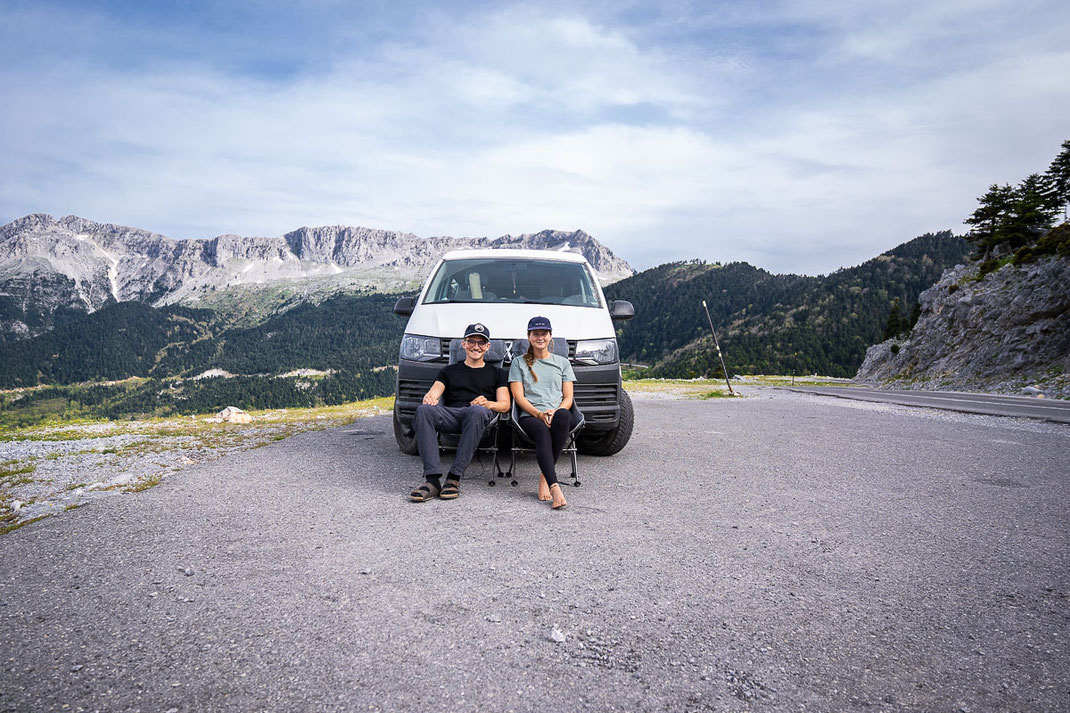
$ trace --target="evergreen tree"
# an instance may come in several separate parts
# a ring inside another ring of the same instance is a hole
[[[1046,174],[1049,180],[1053,198],[1056,209],[1062,208],[1064,221],[1067,217],[1067,208],[1070,203],[1070,140],[1065,140],[1062,145],[1062,151],[1053,161]]]
[[[912,329],[917,322],[920,317],[921,311],[921,306],[919,301],[915,301],[911,310],[908,322],[908,329]]]
[[[984,195],[978,199],[980,204],[971,216],[963,222],[972,227],[965,237],[977,245],[977,255],[987,256],[991,249],[1003,241],[1003,227],[1017,199],[1017,192],[1009,183],[1002,186],[993,183]]]
[[[901,311],[900,298],[896,298],[893,303],[883,334],[883,339],[886,340],[897,336],[904,331],[909,328],[909,324],[903,317]]]
[[[1006,242],[1014,249],[1032,244],[1053,226],[1058,209],[1048,177],[1042,174],[1031,174],[1020,184],[1015,192],[1015,197],[1001,227],[997,232],[1002,242]]]

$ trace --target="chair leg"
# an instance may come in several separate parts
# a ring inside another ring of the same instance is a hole
[[[501,477],[502,473],[500,463],[500,454],[497,448],[495,448],[494,461],[493,460],[496,475],[488,480],[488,486],[494,486],[496,483],[495,477]]]
[[[511,453],[511,464],[509,474],[511,477],[511,485],[515,487],[518,486],[518,482],[515,469],[516,461],[516,454],[518,437],[514,429]]]
[[[574,487],[580,487],[581,483],[578,479],[578,474],[577,451],[573,442],[570,452],[570,456],[572,469],[571,475]]]
[[[516,486],[517,482],[514,475],[516,466],[516,459],[517,437],[514,431],[511,428],[510,449],[510,463],[508,473],[499,473],[499,477],[511,477],[512,485]]]

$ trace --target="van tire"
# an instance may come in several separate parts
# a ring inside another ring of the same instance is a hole
[[[577,438],[577,450],[585,455],[604,456],[611,456],[621,451],[627,444],[632,433],[634,422],[634,411],[630,396],[622,388],[620,392],[621,398],[618,424],[616,428],[593,439],[581,437]]]
[[[393,425],[395,438],[399,448],[402,453],[408,455],[418,455],[418,449],[414,432],[412,436],[406,436],[401,426],[396,411],[393,416]]]

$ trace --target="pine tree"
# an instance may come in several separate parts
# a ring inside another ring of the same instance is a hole
[[[1052,192],[1052,197],[1056,204],[1056,208],[1062,208],[1064,221],[1067,217],[1067,209],[1070,204],[1070,140],[1065,140],[1062,145],[1062,151],[1052,162],[1046,174],[1049,179]]]
[[[899,298],[895,298],[884,330],[882,339],[886,340],[897,336],[910,326],[904,319],[901,312],[901,307]]]
[[[1027,177],[1018,187],[1015,192],[1015,198],[1007,215],[998,231],[1000,242],[1008,242],[1013,249],[1032,244],[1053,226],[1058,209],[1050,182],[1046,175],[1034,173]]]
[[[993,183],[984,195],[978,199],[980,204],[971,216],[963,222],[972,227],[965,237],[977,245],[977,251],[979,255],[987,256],[991,249],[1003,241],[1003,227],[1018,197],[1015,189],[1009,183],[1002,186]]]
[[[909,329],[913,329],[914,326],[917,322],[920,317],[921,311],[921,306],[919,301],[915,301],[911,310],[908,323],[909,325]]]

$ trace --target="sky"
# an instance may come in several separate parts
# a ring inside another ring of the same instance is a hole
[[[962,221],[992,183],[1014,183],[1047,167],[1070,132],[1070,3],[1060,0],[902,0],[554,2],[258,1],[0,2],[0,224],[36,212],[139,227],[175,238],[204,238],[222,234],[278,236],[302,226],[351,225],[437,236],[472,237],[583,229],[640,270],[674,260],[746,261],[774,272],[820,274],[860,263],[927,231],[965,231]]]

